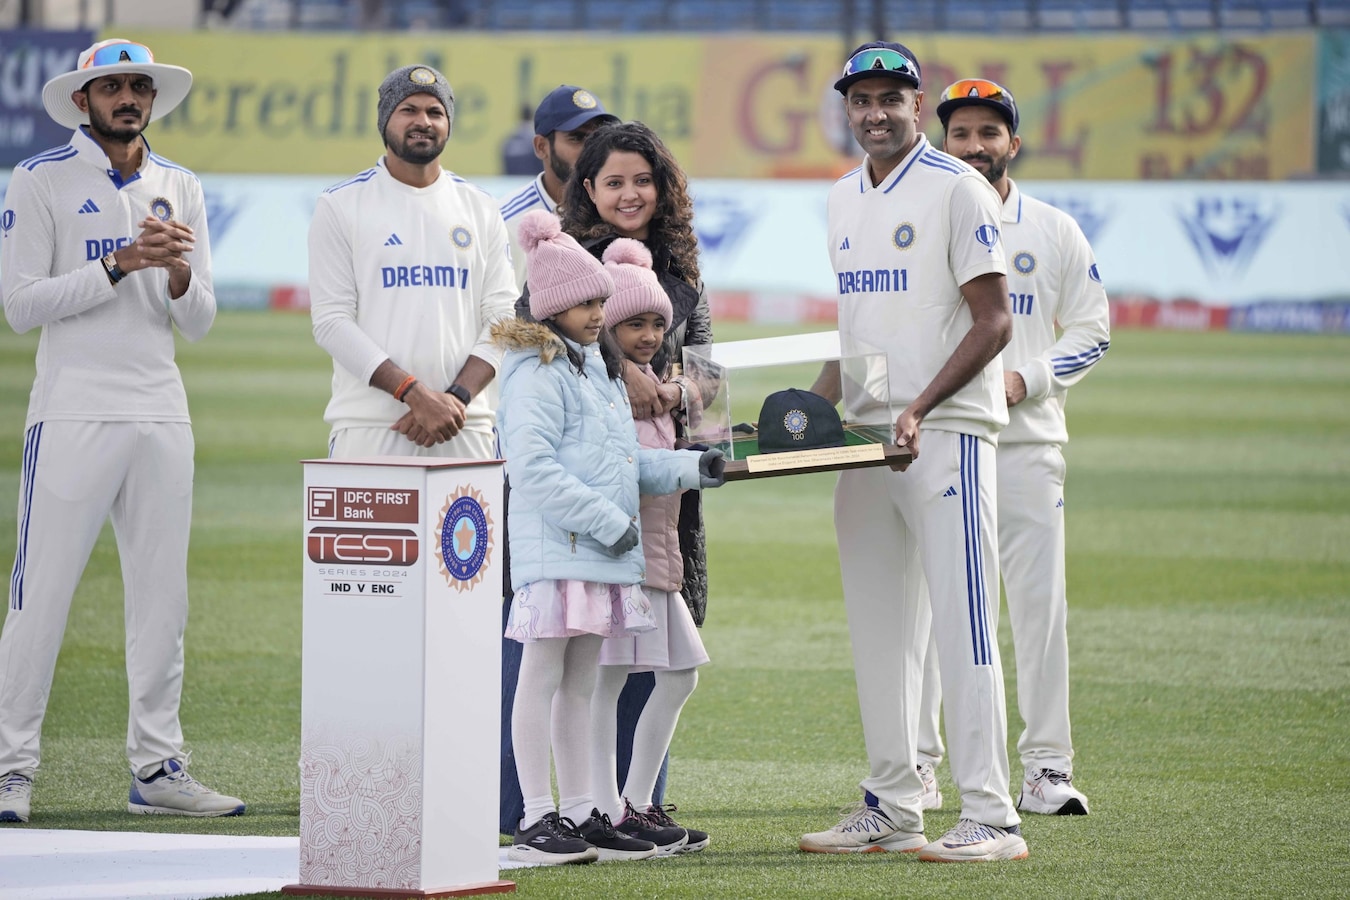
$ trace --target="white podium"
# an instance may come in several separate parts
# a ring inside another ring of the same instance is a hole
[[[378,897],[443,897],[515,891],[515,883],[498,879],[501,601],[504,525],[501,460],[377,458],[304,461],[305,540],[303,585],[301,787],[299,884],[283,887],[285,894]]]

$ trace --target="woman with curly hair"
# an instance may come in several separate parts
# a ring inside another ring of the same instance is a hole
[[[697,240],[692,226],[693,208],[686,176],[665,144],[650,128],[639,122],[603,124],[588,137],[567,184],[559,210],[563,229],[598,259],[617,237],[636,238],[650,250],[657,279],[671,301],[672,315],[662,347],[649,363],[659,380],[655,381],[634,364],[625,363],[624,380],[636,420],[670,413],[676,418],[678,437],[684,438],[682,420],[689,392],[697,387],[677,374],[684,346],[712,344],[713,338],[710,304],[699,273]],[[681,592],[697,625],[703,625],[708,593],[706,545],[699,491],[689,491],[681,499],[678,534],[685,569]],[[618,704],[617,775],[622,784],[629,768],[635,727],[655,683],[651,672],[631,675]],[[503,821],[516,812],[511,802],[518,795],[503,764]],[[661,807],[667,772],[663,763],[653,795],[654,806]],[[529,286],[516,305],[519,317],[529,318]],[[503,671],[504,682],[510,682],[509,664]],[[504,744],[504,760],[514,752]]]

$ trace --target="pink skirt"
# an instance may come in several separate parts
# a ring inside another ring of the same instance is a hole
[[[640,585],[615,585],[572,580],[545,580],[528,584],[515,592],[504,637],[524,643],[551,638],[563,638],[586,634],[596,634],[607,638],[644,633],[656,629],[651,604]]]

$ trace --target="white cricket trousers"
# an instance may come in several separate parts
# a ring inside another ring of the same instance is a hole
[[[876,796],[903,831],[923,831],[922,785],[916,772],[918,728],[930,627],[937,642],[952,775],[962,799],[961,817],[1003,827],[1021,822],[1009,794],[1006,709],[997,633],[999,571],[996,526],[995,446],[971,435],[924,429],[918,460],[902,473],[880,467],[843,471],[835,492],[835,516],[845,603],[849,623],[863,730],[871,771],[860,787]]]
[[[484,460],[497,458],[494,431],[463,430],[451,440],[425,448],[409,440],[403,435],[386,427],[353,427],[335,430],[330,434],[329,457],[333,459],[347,459],[372,456],[388,456],[434,458],[460,458]]]
[[[192,428],[187,423],[51,421],[30,426],[25,436],[18,509],[18,543],[10,587],[10,602],[0,643],[0,774],[17,772],[31,777],[40,764],[40,733],[72,598],[105,520],[111,515],[123,577],[129,710],[126,749],[131,769],[142,776],[154,772],[166,759],[183,757],[179,711],[184,663],[183,637],[188,613],[187,563],[194,469]]]
[[[1064,493],[1066,466],[1059,446],[1045,443],[1001,443],[997,451],[1000,565],[1014,643],[1018,708],[1025,726],[1018,740],[1018,752],[1025,771],[1046,768],[1072,774],[1073,753],[1070,724],[1065,547]],[[924,715],[920,725],[919,745],[921,758],[941,757],[942,743],[938,729],[937,703],[942,693],[937,680],[925,681]]]

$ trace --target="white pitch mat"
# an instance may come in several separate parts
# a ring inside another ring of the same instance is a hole
[[[191,900],[273,891],[298,881],[299,837],[258,837],[43,830],[1,828],[0,833],[0,896],[7,900]],[[507,869],[520,865],[506,859],[507,848],[500,849],[500,868]]]

